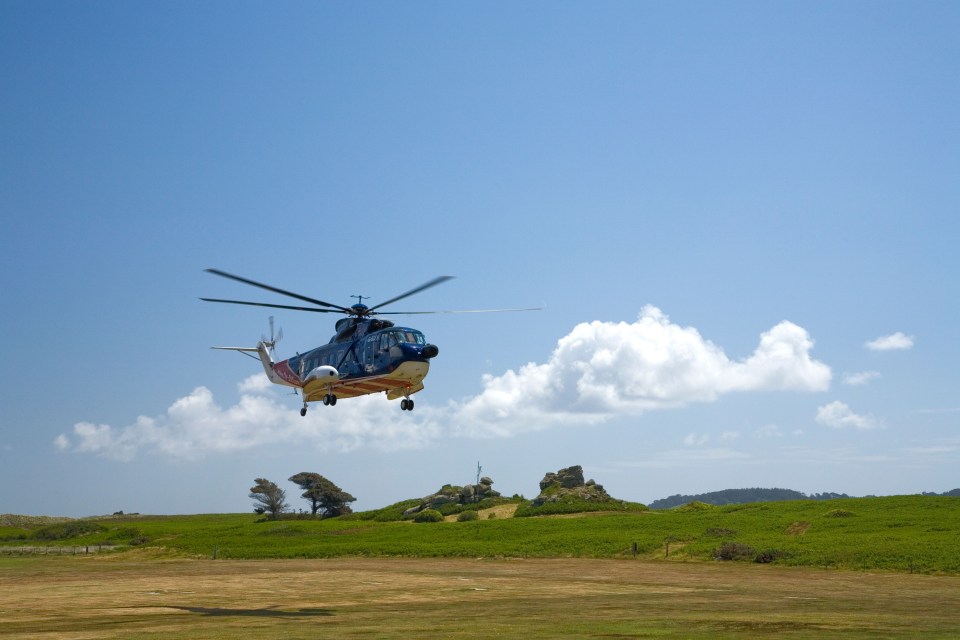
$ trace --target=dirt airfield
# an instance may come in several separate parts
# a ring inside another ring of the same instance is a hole
[[[318,560],[192,560],[149,558],[127,555],[85,557],[0,559],[0,638],[50,639],[158,638],[405,638],[409,637],[474,638],[521,637],[525,639],[571,637],[634,638],[803,637],[888,638],[897,637],[960,637],[960,577],[785,568],[742,563],[688,563],[664,561],[565,559],[415,559],[349,558]]]

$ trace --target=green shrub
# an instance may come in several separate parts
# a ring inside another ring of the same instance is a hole
[[[829,510],[825,515],[826,517],[837,518],[842,518],[851,517],[854,515],[853,512],[843,509],[838,509]]]
[[[444,520],[444,516],[438,511],[434,509],[426,509],[414,515],[414,522],[420,523],[437,522],[441,522]]]
[[[781,559],[789,557],[789,553],[785,551],[777,549],[769,549],[758,553],[754,560],[757,563],[765,564],[774,562]]]
[[[83,520],[78,520],[65,523],[50,525],[34,531],[33,537],[38,540],[51,541],[68,539],[101,532],[106,531],[106,527],[94,522]]]
[[[403,519],[403,514],[406,510],[420,505],[420,499],[408,499],[380,509],[344,515],[340,517],[341,520],[354,521],[354,520],[363,521],[387,522],[400,521]]]
[[[457,521],[459,522],[474,521],[479,519],[479,515],[477,511],[470,510],[460,512],[457,516]]]
[[[696,512],[712,510],[716,508],[716,506],[700,501],[694,501],[674,508],[673,511],[682,513],[689,512]]]
[[[436,510],[440,512],[444,516],[452,515],[461,513],[463,511],[464,507],[458,503],[447,503],[449,504],[440,505]]]
[[[613,499],[602,501],[591,501],[579,499],[571,496],[566,496],[557,501],[545,503],[535,508],[529,500],[520,504],[514,514],[514,518],[548,515],[553,515],[595,512],[640,512],[649,510],[646,506],[642,504]]]

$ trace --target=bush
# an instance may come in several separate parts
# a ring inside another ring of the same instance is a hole
[[[477,511],[469,510],[460,512],[457,516],[457,521],[459,522],[474,521],[479,519],[479,515]]]
[[[648,511],[647,507],[642,504],[613,499],[601,501],[592,501],[584,500],[571,496],[565,496],[554,502],[547,502],[538,507],[534,507],[532,502],[528,501],[520,504],[514,514],[515,518],[549,515],[569,514],[591,512],[623,512],[630,513]]]
[[[380,509],[356,513],[353,513],[341,516],[341,520],[354,520],[365,521],[386,522],[399,521],[403,520],[403,513],[408,509],[419,506],[421,500],[415,499],[408,499]]]
[[[757,563],[765,564],[774,562],[780,559],[786,558],[790,555],[782,550],[774,549],[771,549],[758,553],[754,560]]]
[[[722,545],[715,550],[714,555],[715,559],[722,560],[741,560],[747,558],[753,558],[756,552],[753,547],[742,543],[730,542]]]
[[[840,518],[850,517],[854,515],[853,512],[843,509],[834,509],[825,513],[825,517]]]
[[[710,504],[700,501],[693,501],[674,508],[673,511],[678,512],[698,512],[711,510],[716,508],[715,505]]]
[[[90,534],[103,532],[107,529],[99,524],[93,522],[81,520],[60,524],[56,524],[44,527],[34,532],[33,537],[38,540],[49,541],[61,540],[79,537]]]
[[[415,515],[414,522],[420,523],[437,522],[441,522],[444,520],[444,516],[438,511],[434,509],[425,509]]]

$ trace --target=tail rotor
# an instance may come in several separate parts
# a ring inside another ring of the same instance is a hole
[[[274,327],[274,317],[270,316],[268,320],[270,329],[270,336],[269,340],[264,336],[261,337],[261,341],[269,350],[271,357],[274,357],[275,347],[278,342],[282,340],[283,334],[282,328],[278,329],[275,334]]]

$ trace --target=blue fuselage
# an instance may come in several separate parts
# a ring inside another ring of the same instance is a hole
[[[407,362],[426,362],[436,354],[436,347],[428,345],[423,334],[418,330],[393,326],[366,333],[362,324],[352,336],[339,340],[340,334],[332,339],[330,343],[289,359],[287,364],[294,374],[309,372],[319,366],[326,365],[336,367],[341,381],[370,376],[377,376],[391,373],[401,364]]]

